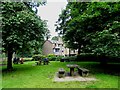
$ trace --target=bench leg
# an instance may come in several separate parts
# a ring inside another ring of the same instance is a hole
[[[41,61],[40,60],[39,65],[41,65]]]
[[[82,70],[77,69],[79,70],[78,71],[79,75],[83,76],[82,75]]]
[[[48,66],[48,61],[46,63]]]
[[[82,72],[82,76],[84,77],[88,76],[88,72]]]
[[[74,68],[70,68],[70,76],[74,76]]]
[[[45,66],[45,61],[43,63]]]
[[[61,78],[65,77],[65,73],[62,73],[58,72],[58,77]]]

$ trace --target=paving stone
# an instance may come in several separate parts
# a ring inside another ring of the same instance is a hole
[[[72,81],[96,81],[97,79],[93,77],[88,77],[76,76],[66,76],[62,78],[59,78],[56,74],[53,81],[57,82],[61,82]]]

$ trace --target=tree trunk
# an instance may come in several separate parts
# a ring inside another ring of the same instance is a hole
[[[8,70],[12,70],[13,69],[12,64],[12,57],[13,51],[12,50],[8,50],[8,57],[7,64],[7,68]]]
[[[81,45],[79,45],[78,50],[78,54],[80,54],[81,50],[80,52],[81,48]]]
[[[69,57],[71,53],[70,52],[71,52],[69,47],[69,55]]]

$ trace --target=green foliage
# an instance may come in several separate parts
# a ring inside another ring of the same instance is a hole
[[[31,61],[33,59],[31,58],[23,58],[24,62]]]
[[[14,48],[12,49],[15,50],[15,51],[21,49],[29,49],[31,46],[30,42],[39,42],[43,40],[44,30],[44,29],[46,26],[46,24],[39,18],[41,17],[36,16],[32,11],[31,13],[24,4],[19,2],[14,2],[10,3],[4,2],[6,3],[2,3],[3,10],[2,15],[3,18],[2,19],[3,23],[2,21],[2,26],[3,34],[2,32],[3,43],[3,47],[5,47],[5,51],[7,51],[8,47]]]
[[[69,2],[66,7],[67,8],[63,10],[59,16],[59,18],[57,22],[57,26],[56,31],[58,31],[58,33],[63,35],[63,39],[66,44],[67,47],[74,49],[78,49],[78,53],[80,54],[80,52],[87,53],[93,53],[99,55],[112,56],[116,57],[120,57],[120,52],[119,54],[120,48],[120,34],[119,30],[120,26],[120,15],[119,17],[120,9],[120,2]]]
[[[67,58],[67,61],[77,61],[77,56],[67,56],[62,59],[65,59],[65,62]]]
[[[29,9],[30,10],[33,12],[34,11],[37,15],[38,10],[37,7],[39,7],[41,5],[45,5],[47,3],[44,1],[40,2],[42,1],[37,1],[37,2],[34,0],[31,1],[33,2],[28,1],[30,2],[24,2],[24,3]]]
[[[58,36],[54,36],[53,38],[52,36],[52,40],[58,41],[59,37]]]
[[[33,55],[32,58],[33,62],[34,60],[37,61],[41,60],[45,57],[43,55],[39,54],[35,55]]]
[[[55,61],[59,61],[65,56],[57,56],[56,58],[58,59]]]
[[[46,56],[50,57],[55,57],[55,55],[53,54],[50,54]]]
[[[44,39],[47,40],[51,37],[50,30],[47,28],[45,28],[45,30]],[[47,26],[47,20],[44,20],[44,21]]]
[[[55,55],[53,54],[49,54],[47,57],[49,61],[56,61],[57,59]]]
[[[46,56],[49,60],[50,61],[60,61],[60,59],[64,56],[57,56],[53,54],[50,54]]]
[[[101,58],[96,55],[93,53],[82,53],[78,55],[77,54],[76,61],[94,61],[99,62]],[[103,56],[102,57],[105,59]]]
[[[38,52],[36,53],[40,53],[40,49],[44,40],[44,35],[46,31],[45,31],[47,27],[46,22],[44,21],[32,11],[32,9],[23,2],[3,2],[1,3],[2,11],[2,16],[1,14],[2,22],[2,45],[4,49],[4,52],[8,52],[8,62],[9,60],[8,66],[11,66],[8,68],[12,68],[11,61],[12,63],[12,56],[13,52],[16,52],[18,54],[21,52],[26,52],[31,53],[29,52],[33,51],[32,54]]]

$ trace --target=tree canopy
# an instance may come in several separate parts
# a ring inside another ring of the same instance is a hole
[[[58,41],[59,37],[60,36],[54,36],[54,38],[53,36],[51,40],[53,40]]]
[[[40,20],[42,19],[33,12],[22,2],[2,2],[2,45],[4,49],[5,52],[8,53],[8,68],[12,68],[12,60],[11,62],[13,52],[20,51],[29,51],[32,46],[34,47],[35,45],[37,48],[37,44],[39,46],[44,39],[45,29],[46,31],[47,26],[45,22],[46,21]]]
[[[63,10],[59,16],[59,18],[57,22],[57,26],[56,30],[58,33],[63,35],[63,39],[67,46],[67,47],[75,49],[77,48],[79,52],[78,53],[82,52],[89,53],[87,52],[92,52],[95,54],[100,55],[98,54],[102,55],[102,54],[110,56],[115,56],[120,57],[120,52],[119,54],[120,46],[120,35],[119,31],[120,23],[120,15],[119,17],[120,9],[120,2],[69,2],[66,7],[67,8]]]

